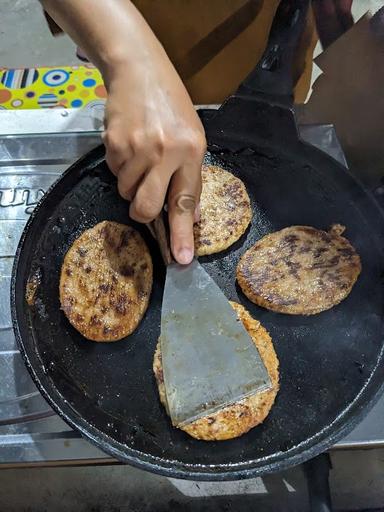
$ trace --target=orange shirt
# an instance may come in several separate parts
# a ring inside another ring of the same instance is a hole
[[[241,81],[250,73],[260,59],[265,48],[274,15],[279,4],[279,0],[132,0],[147,21],[167,52],[184,82],[195,104],[210,104],[220,103],[236,90]],[[311,9],[308,14],[306,26],[298,48],[294,68],[296,86],[294,91],[295,101],[299,103],[304,101],[309,90],[312,70],[313,51],[317,41],[313,14]],[[55,34],[62,31],[46,13],[51,30]]]
[[[263,53],[270,28],[279,0],[134,0],[134,4],[141,12],[163,45],[182,78],[194,102],[199,104],[220,103],[231,94],[255,66]],[[307,25],[297,52],[295,67],[298,80],[295,89],[295,101],[304,102],[310,85],[313,52],[317,39],[311,10],[308,15]]]

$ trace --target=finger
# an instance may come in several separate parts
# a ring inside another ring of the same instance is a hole
[[[107,130],[102,133],[102,139],[106,149],[106,154],[105,156],[106,162],[109,168],[114,175],[117,176],[119,170],[124,163],[126,161],[132,157],[132,152],[128,144],[116,137],[113,132]]]
[[[125,199],[131,201],[133,198],[140,183],[149,167],[149,162],[147,158],[143,156],[137,156],[132,159],[127,161],[119,168],[117,176],[118,178],[118,193]]]
[[[145,176],[139,185],[133,200],[130,206],[130,214],[131,218],[139,222],[146,223],[150,222],[156,218],[163,208],[173,169],[166,164],[162,164],[151,169]]]
[[[169,211],[169,220],[171,235],[171,250],[176,260],[181,264],[188,264],[192,261],[194,254],[194,241],[193,232],[194,216],[200,193],[201,185],[201,167],[192,164],[184,166],[176,172],[172,178],[170,187],[168,203]]]

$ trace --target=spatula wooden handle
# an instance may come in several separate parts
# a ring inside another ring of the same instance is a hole
[[[164,263],[168,265],[173,262],[172,254],[171,253],[169,239],[169,235],[166,228],[163,216],[163,212],[161,212],[158,217],[151,222],[147,224],[147,226],[153,237],[157,240]]]

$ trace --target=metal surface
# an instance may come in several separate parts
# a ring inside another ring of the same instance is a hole
[[[19,239],[26,221],[36,205],[49,187],[61,174],[71,161],[77,157],[79,145],[84,150],[89,150],[101,141],[97,134],[84,134],[69,137],[58,134],[43,138],[31,136],[21,137],[0,137],[0,313],[0,425],[14,424],[50,416],[53,412],[37,390],[26,369],[17,347],[11,323],[11,316],[9,306],[9,293],[13,260]]]
[[[116,461],[84,439],[55,414],[37,390],[21,360],[11,328],[10,312],[1,308],[0,353],[0,387],[2,395],[0,410],[0,467],[11,467],[27,465],[98,464],[105,463],[110,464]],[[38,183],[39,189],[44,190],[74,161],[91,148],[99,143],[99,134],[94,133],[54,136],[55,142],[48,143],[45,135],[26,136],[0,138],[0,186],[9,192],[9,177],[23,174],[28,193],[32,183]],[[334,445],[333,449],[384,447],[384,396],[353,431]],[[345,159],[332,126],[301,126],[300,132],[303,139],[318,147],[343,163]],[[0,304],[8,305],[10,273],[14,254],[10,257],[6,257],[0,244],[1,265],[4,265],[3,260],[8,261],[8,269],[0,274],[1,297]],[[16,122],[0,124],[6,133],[13,132],[16,125],[24,127],[25,131],[45,126],[45,118],[34,117],[30,126],[19,115]],[[13,204],[1,203],[0,214],[11,220],[18,220],[21,205]],[[60,118],[52,116],[50,128],[55,131],[63,129]],[[20,396],[18,392],[19,382],[29,382],[27,393]],[[34,151],[30,151],[30,161],[25,161],[23,147],[30,146],[32,139]],[[24,224],[34,206],[29,204],[30,208],[19,220]],[[57,159],[60,154],[60,163],[51,165],[45,162]],[[61,155],[64,147],[68,159],[64,162]],[[25,410],[35,419],[28,421],[25,417]],[[92,129],[91,119],[85,126],[86,130]],[[47,414],[46,418],[36,419],[40,413]],[[3,176],[2,169],[8,168],[7,176]],[[41,172],[46,184],[41,181]]]
[[[213,413],[226,406],[258,392],[265,391],[271,387],[270,378],[262,360],[251,338],[221,290],[195,258],[189,266],[182,266],[175,263],[168,264],[164,290],[161,319],[161,345],[162,363],[168,410],[173,425],[181,426]]]

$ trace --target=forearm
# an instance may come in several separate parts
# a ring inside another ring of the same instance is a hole
[[[105,80],[109,82],[118,69],[132,66],[145,68],[146,64],[156,56],[165,68],[172,67],[163,48],[142,16],[132,3],[128,0],[41,0],[43,7],[55,21],[87,54],[92,61],[100,70]]]

